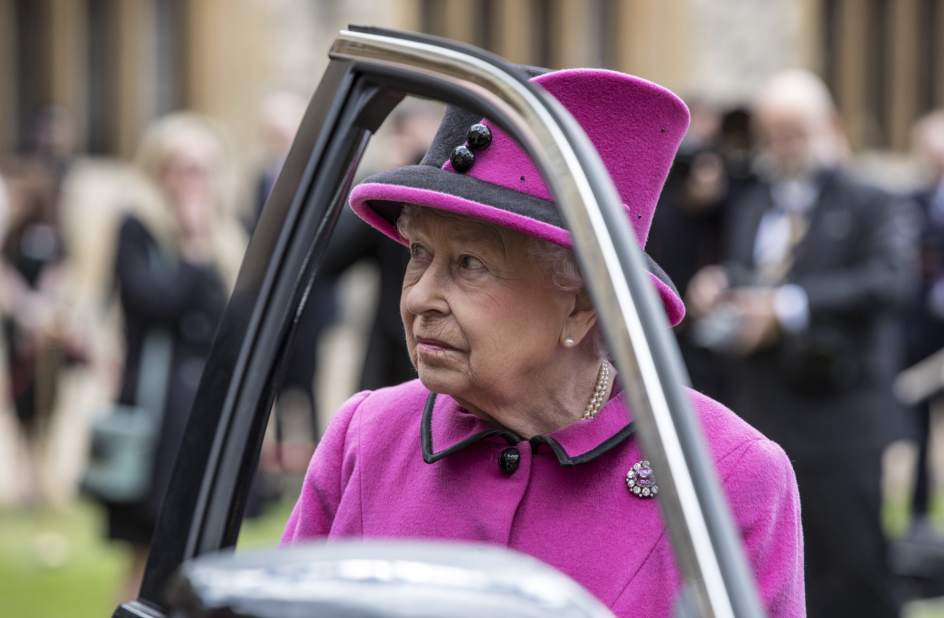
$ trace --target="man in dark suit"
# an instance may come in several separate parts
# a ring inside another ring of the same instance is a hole
[[[916,149],[928,169],[930,181],[913,195],[917,208],[920,233],[920,291],[904,312],[906,349],[905,356],[906,365],[911,366],[944,348],[944,110],[937,110],[925,116],[916,123],[913,136]],[[916,406],[916,437],[919,446],[912,503],[912,519],[910,535],[914,540],[942,542],[929,521],[930,490],[934,483],[928,466],[931,432],[931,403],[926,400]]]
[[[845,150],[834,120],[834,109],[826,87],[812,74],[792,70],[775,77],[762,91],[753,108],[759,143],[760,180],[733,203],[726,227],[725,264],[701,270],[689,288],[690,310],[701,319],[706,341],[737,356],[731,404],[737,412],[784,448],[795,464],[802,502],[809,616],[898,616],[898,606],[886,565],[885,541],[880,523],[881,454],[888,442],[899,434],[896,419],[901,418],[891,393],[891,382],[900,362],[895,310],[911,293],[914,268],[914,227],[906,206],[879,189],[857,180],[837,166]]]

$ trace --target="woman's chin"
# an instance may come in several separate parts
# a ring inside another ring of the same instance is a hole
[[[449,395],[455,394],[459,389],[460,385],[455,372],[442,369],[425,367],[421,363],[417,373],[422,384],[429,390],[440,394]]]

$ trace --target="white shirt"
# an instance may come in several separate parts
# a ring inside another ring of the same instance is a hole
[[[793,236],[791,217],[799,214],[806,215],[818,199],[819,187],[810,179],[791,179],[773,184],[770,189],[774,207],[764,214],[760,222],[755,240],[754,251],[754,261],[759,270],[782,263],[794,249],[797,241]],[[809,322],[809,309],[808,298],[803,288],[795,284],[784,284],[776,288],[774,302],[774,310],[782,327],[789,332],[798,332],[806,328]]]

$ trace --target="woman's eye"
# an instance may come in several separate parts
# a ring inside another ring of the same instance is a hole
[[[422,258],[428,255],[428,252],[425,247],[417,243],[410,244],[410,255],[412,259]]]
[[[462,269],[469,270],[483,270],[485,267],[483,263],[476,257],[469,255],[464,255],[459,257],[459,264]]]

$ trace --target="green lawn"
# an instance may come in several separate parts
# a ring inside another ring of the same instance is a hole
[[[42,618],[64,616],[98,618],[108,616],[124,564],[123,555],[119,550],[103,543],[97,533],[100,526],[99,515],[91,505],[75,504],[61,510],[34,513],[0,512],[0,615],[11,618]]]
[[[32,513],[17,511],[0,511],[0,618],[103,618],[111,615],[126,563],[125,556],[120,546],[106,543],[100,535],[104,524],[101,511],[93,503],[77,501],[61,509]],[[270,510],[263,518],[244,523],[239,542],[239,548],[274,545],[277,541],[292,504],[287,501]]]

